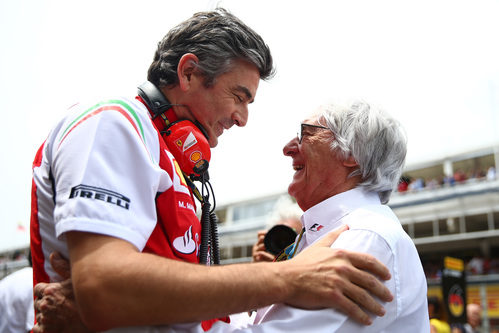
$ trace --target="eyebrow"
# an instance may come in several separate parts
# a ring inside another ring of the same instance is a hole
[[[246,97],[249,101],[248,103],[250,104],[254,102],[253,96],[249,90],[249,89],[243,86],[239,85],[235,87],[235,90],[243,93],[247,96]]]

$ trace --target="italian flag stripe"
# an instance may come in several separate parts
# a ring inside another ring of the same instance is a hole
[[[81,114],[70,124],[68,126],[61,135],[59,139],[59,146],[66,137],[71,131],[85,120],[103,111],[110,110],[118,111],[125,116],[127,120],[131,123],[141,138],[145,145],[145,138],[142,125],[139,118],[134,110],[128,104],[121,100],[110,100],[105,102],[99,103],[88,109]],[[138,125],[138,129],[134,121],[131,118],[129,114],[131,114],[135,120]]]

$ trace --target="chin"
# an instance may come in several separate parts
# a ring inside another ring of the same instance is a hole
[[[292,182],[288,187],[288,194],[296,200],[296,202],[300,208],[304,211],[308,209],[306,205],[306,200],[305,188],[300,188],[299,185]]]
[[[212,137],[214,138],[210,138],[210,140],[208,142],[210,146],[210,148],[215,148],[218,144],[218,138],[216,137]]]
[[[298,193],[294,185],[294,183],[291,183],[288,187],[288,194],[292,197],[296,199],[296,194]]]

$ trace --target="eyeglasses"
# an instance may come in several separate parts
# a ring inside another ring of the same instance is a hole
[[[329,128],[324,126],[302,123],[300,126],[300,132],[297,133],[298,140],[301,145],[304,134],[304,128],[317,128],[329,130]],[[309,135],[310,134],[305,131],[305,135]]]

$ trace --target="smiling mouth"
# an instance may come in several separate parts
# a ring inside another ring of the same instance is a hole
[[[304,167],[304,165],[293,165],[293,170],[298,171],[303,169]]]
[[[224,131],[224,130],[223,126],[219,126],[216,130],[216,136],[218,137],[222,135]]]
[[[224,131],[229,129],[231,127],[227,127],[225,126],[221,123],[219,123],[219,128],[217,130],[217,136],[221,136],[224,132]]]

